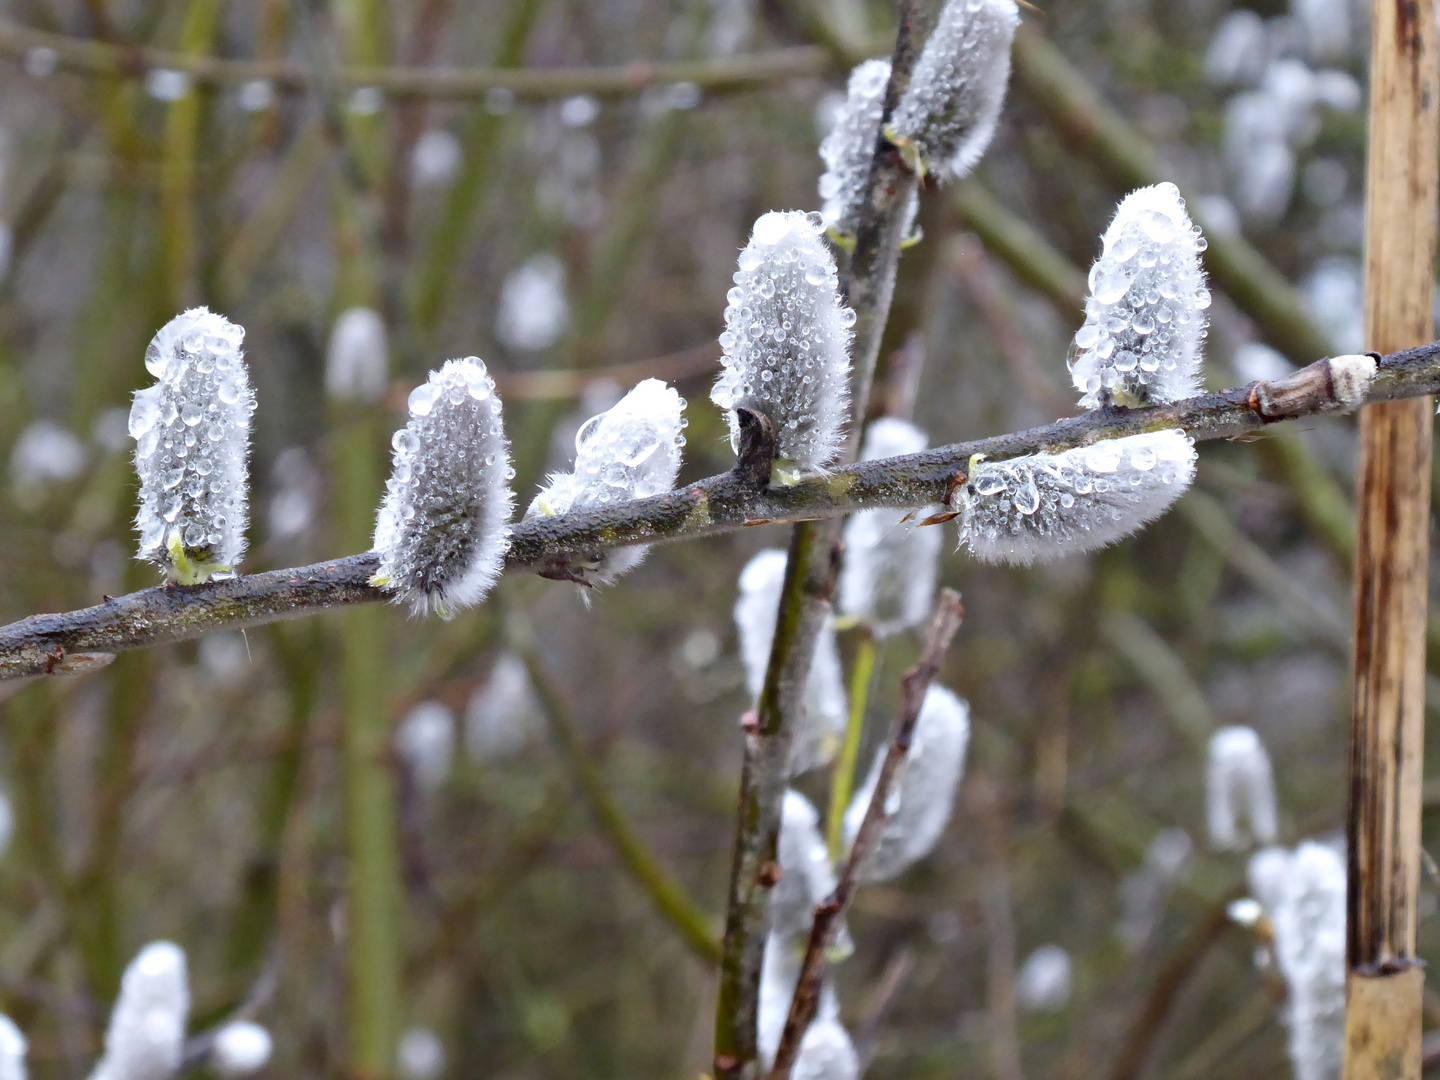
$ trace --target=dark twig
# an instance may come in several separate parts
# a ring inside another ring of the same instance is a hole
[[[1235,438],[1256,432],[1274,422],[1341,410],[1330,381],[1329,362],[1321,360],[1276,384],[1253,384],[1150,409],[1102,409],[1026,431],[958,443],[917,454],[848,465],[789,487],[754,488],[732,473],[711,477],[670,493],[614,506],[515,523],[505,568],[512,572],[538,572],[622,546],[677,541],[727,533],[758,522],[796,522],[835,518],[868,508],[910,509],[948,501],[954,477],[977,452],[996,460],[1039,451],[1055,451],[1146,431],[1181,427],[1197,440]],[[61,672],[78,654],[106,654],[192,639],[217,630],[248,627],[353,604],[384,602],[390,595],[368,583],[378,564],[371,552],[302,567],[276,570],[193,586],[158,587],[112,598],[96,606],[66,613],[37,615],[0,628],[0,680]],[[1398,400],[1440,393],[1440,341],[1383,357],[1365,402]]]
[[[901,708],[891,728],[889,747],[874,788],[866,813],[832,894],[817,906],[811,933],[792,1004],[769,1080],[788,1080],[804,1034],[814,1016],[818,1004],[826,953],[858,887],[859,869],[877,845],[886,820],[885,806],[892,786],[908,753],[925,694],[936,675],[964,615],[960,595],[949,588],[942,590],[919,662],[902,679]]]

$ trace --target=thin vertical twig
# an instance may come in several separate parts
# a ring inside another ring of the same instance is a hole
[[[793,530],[776,628],[754,732],[747,733],[717,1002],[714,1070],[717,1080],[739,1080],[756,1075],[758,1052],[756,1024],[769,895],[778,875],[775,857],[792,728],[818,636],[827,615],[839,568],[838,521],[802,522]],[[842,297],[857,313],[852,352],[852,417],[864,418],[890,306],[910,201],[917,191],[917,180],[882,130],[904,91],[921,45],[916,31],[932,0],[902,0],[881,129],[871,164],[852,257],[840,280]],[[858,456],[860,423],[853,426],[843,455],[848,462]]]
[[[947,588],[943,589],[918,662],[902,679],[901,706],[891,728],[888,747],[863,821],[831,895],[818,905],[786,1025],[779,1044],[769,1080],[788,1080],[804,1034],[814,1017],[818,1005],[826,955],[859,884],[859,871],[877,845],[886,822],[886,803],[909,750],[926,692],[938,673],[948,648],[962,621],[963,609],[959,593]]]
[[[1360,418],[1359,515],[1355,561],[1355,608],[1347,846],[1348,856],[1346,1080],[1420,1075],[1423,963],[1415,958],[1423,775],[1425,650],[1433,398],[1365,407]],[[1432,336],[1437,191],[1440,187],[1440,75],[1436,19],[1407,0],[1380,0],[1372,12],[1371,93],[1367,155],[1365,255],[1365,317],[1368,345],[1379,350],[1408,345]]]

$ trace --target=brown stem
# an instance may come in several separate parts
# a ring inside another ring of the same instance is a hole
[[[902,679],[900,710],[891,727],[889,745],[865,815],[832,894],[817,906],[792,1005],[768,1080],[788,1080],[803,1037],[816,1012],[825,965],[825,955],[858,887],[859,869],[877,845],[886,820],[885,806],[897,773],[907,756],[924,698],[964,617],[959,593],[947,588],[942,590],[919,661]]]

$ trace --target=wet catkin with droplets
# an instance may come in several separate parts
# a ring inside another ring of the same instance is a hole
[[[961,179],[975,167],[991,141],[1003,104],[1010,71],[1010,51],[1020,14],[1014,0],[949,0],[916,63],[909,84],[894,113],[889,129],[897,138],[912,145],[927,169],[948,180]]]
[[[685,440],[684,399],[660,379],[644,379],[609,410],[587,420],[576,435],[576,460],[572,472],[553,474],[526,511],[525,517],[547,516],[650,497],[673,489]],[[606,585],[641,562],[648,548],[642,545],[605,552],[595,567],[577,568],[589,582]]]
[[[848,81],[846,100],[831,131],[820,144],[819,154],[827,167],[818,184],[818,191],[824,201],[821,212],[827,227],[840,236],[851,236],[855,234],[881,126],[885,94],[891,71],[890,61],[872,58],[853,68]]]
[[[1092,409],[1107,404],[1138,406],[1170,403],[1199,393],[1202,386],[1200,364],[1211,298],[1199,257],[1207,244],[1186,213],[1185,204],[1174,184],[1162,183],[1134,191],[1121,202],[1103,238],[1103,251],[1090,269],[1085,322],[1075,336],[1070,370],[1083,407]]]
[[[478,357],[449,361],[409,395],[410,419],[393,437],[393,469],[377,519],[373,547],[382,560],[374,582],[391,590],[418,614],[433,607],[442,617],[479,602],[499,576],[507,544],[513,500],[508,481],[513,477],[500,404],[492,378]]]
[[[837,454],[848,411],[850,362],[848,354],[855,313],[841,304],[834,258],[821,237],[823,222],[819,215],[791,211],[766,213],[756,221],[749,244],[741,253],[725,316],[727,328],[721,335],[724,371],[712,389],[711,400],[728,412],[733,446],[738,447],[739,423],[735,410],[742,407],[765,415],[772,424],[777,445],[775,479],[782,482],[789,477],[826,468]]]
[[[1024,565],[1098,548],[1123,538],[1164,513],[1183,494],[1193,480],[1196,456],[1193,443],[1183,431],[1176,429],[1128,436],[1054,454],[1038,454],[996,462],[972,461],[967,482],[961,491],[962,509],[960,540],[980,560]]]
[[[140,483],[136,528],[139,534],[138,558],[158,564],[171,580],[187,584],[205,581],[214,573],[232,570],[244,556],[248,508],[247,469],[250,421],[256,405],[242,353],[243,328],[203,307],[188,310],[159,329],[146,350],[145,365],[158,382],[135,394],[129,417],[129,433],[136,441],[135,464]]]

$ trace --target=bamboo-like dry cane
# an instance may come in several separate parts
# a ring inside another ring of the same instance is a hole
[[[1367,406],[1361,413],[1359,517],[1355,569],[1355,629],[1348,815],[1347,1009],[1344,1077],[1349,1080],[1420,1076],[1423,967],[1415,958],[1420,839],[1431,441],[1432,398]],[[1382,0],[1373,8],[1365,260],[1365,321],[1370,347],[1387,349],[1424,340],[1432,335],[1433,264],[1436,246],[1439,79],[1436,19],[1406,0]]]

